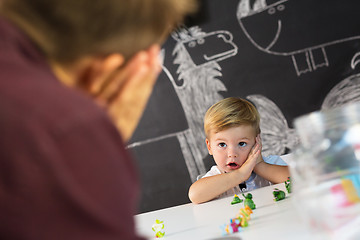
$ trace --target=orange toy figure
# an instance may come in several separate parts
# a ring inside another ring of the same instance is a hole
[[[245,218],[247,221],[250,220],[250,216],[253,212],[251,208],[250,207],[246,205],[245,207],[240,209],[239,212],[238,217]]]
[[[247,205],[244,207],[245,210],[249,215],[253,213],[252,209]]]

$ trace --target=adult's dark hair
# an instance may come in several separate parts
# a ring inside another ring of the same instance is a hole
[[[49,59],[64,63],[70,62],[82,56],[89,55],[105,55],[116,52],[123,54],[127,59],[141,49],[145,49],[152,44],[160,41],[171,28],[181,22],[185,16],[194,12],[196,8],[196,0],[95,0],[91,1],[83,0],[2,0],[0,12],[25,30],[29,35],[39,46]]]

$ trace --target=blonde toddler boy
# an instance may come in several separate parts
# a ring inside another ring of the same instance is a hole
[[[219,197],[230,196],[240,192],[249,191],[264,186],[283,182],[290,176],[288,168],[283,160],[278,156],[273,156],[263,157],[261,154],[262,145],[260,135],[260,116],[253,104],[246,100],[234,97],[230,97],[222,100],[210,107],[205,115],[204,122],[204,127],[206,138],[206,144],[210,155],[212,155],[216,164],[203,177],[192,184],[189,190],[189,198],[194,203],[200,203],[212,200]]]

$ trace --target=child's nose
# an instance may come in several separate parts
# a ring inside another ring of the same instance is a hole
[[[229,149],[228,153],[228,157],[230,158],[234,158],[238,156],[237,152],[232,149]]]

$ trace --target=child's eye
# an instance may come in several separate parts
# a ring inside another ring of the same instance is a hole
[[[226,143],[219,143],[218,146],[222,148],[227,146]]]
[[[243,147],[247,146],[247,143],[245,142],[239,142],[239,146]]]

